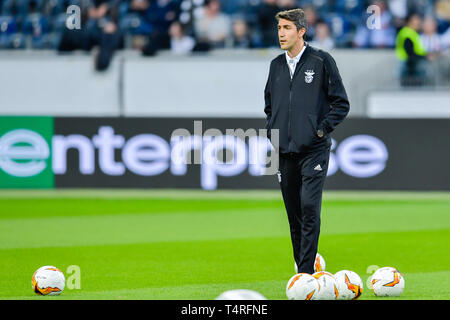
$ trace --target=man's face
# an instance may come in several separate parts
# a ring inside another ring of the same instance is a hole
[[[304,28],[298,30],[293,22],[285,19],[279,19],[278,24],[278,34],[281,50],[289,50],[292,48],[301,40],[305,30]]]
[[[423,25],[422,28],[425,34],[431,35],[435,33],[437,28],[436,21],[432,18],[428,18],[423,21]]]
[[[418,15],[414,15],[411,19],[409,23],[409,24],[411,28],[417,31],[420,31],[422,27],[422,20],[420,16]]]

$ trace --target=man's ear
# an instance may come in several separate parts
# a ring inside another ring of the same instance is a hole
[[[302,28],[298,31],[299,37],[300,38],[304,38],[304,36],[306,33],[307,32],[306,28]]]

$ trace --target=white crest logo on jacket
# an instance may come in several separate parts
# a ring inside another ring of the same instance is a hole
[[[305,73],[305,82],[309,84],[310,82],[311,84],[314,78],[313,77],[315,73],[313,70],[307,70]]]

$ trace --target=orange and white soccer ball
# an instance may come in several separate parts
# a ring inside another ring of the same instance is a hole
[[[267,300],[267,298],[265,297],[260,293],[256,291],[245,289],[236,289],[232,290],[229,290],[222,293],[214,300]]]
[[[314,265],[314,272],[325,271],[326,264],[324,259],[323,256],[318,253],[317,253],[315,258]],[[298,268],[296,263],[294,263],[295,271],[297,274],[298,272]]]
[[[318,253],[317,253],[315,258],[314,267],[314,272],[326,271],[325,270],[326,264],[324,259],[323,256]]]
[[[57,268],[53,266],[44,266],[35,271],[32,277],[32,288],[35,293],[39,295],[57,295],[61,294],[65,287],[65,278],[63,273]]]
[[[359,275],[353,271],[347,270],[342,270],[334,274],[337,286],[339,297],[338,295],[338,300],[353,300],[358,299],[361,295],[363,291],[363,283]]]
[[[375,271],[375,273],[371,276],[370,281],[371,288],[376,296],[400,296],[403,291],[405,286],[405,282],[404,278],[400,272],[396,269],[392,267],[383,267]]]
[[[306,273],[299,273],[291,277],[288,282],[286,286],[286,295],[289,300],[314,300],[317,293],[319,289],[319,284],[318,280],[311,275]]]
[[[334,275],[328,272],[324,271],[320,271],[313,274],[312,276],[318,280],[319,284],[319,290],[315,296],[315,300],[336,300],[339,295]]]

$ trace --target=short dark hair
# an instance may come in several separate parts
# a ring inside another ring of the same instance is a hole
[[[307,19],[304,10],[303,10],[299,8],[298,9],[294,9],[282,11],[277,13],[275,17],[278,21],[282,19],[288,20],[293,22],[298,30],[302,29],[300,28],[305,28],[307,31]],[[306,36],[306,32],[303,37],[304,39]]]
[[[415,17],[417,17],[421,19],[423,18],[421,14],[415,11],[412,11],[408,13],[406,17],[405,21],[407,24],[410,23],[411,20]]]

